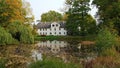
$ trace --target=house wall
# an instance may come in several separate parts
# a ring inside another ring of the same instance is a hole
[[[67,32],[65,28],[60,28],[60,24],[58,23],[52,23],[51,26],[51,28],[44,28],[38,29],[38,34],[41,35],[55,35],[53,36],[60,35],[67,35]]]

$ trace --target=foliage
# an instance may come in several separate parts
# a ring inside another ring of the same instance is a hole
[[[24,14],[22,10],[22,4],[21,0],[0,0],[0,10],[3,10],[1,11],[0,12],[0,23],[2,24],[10,22],[13,22],[14,20],[18,20],[18,19],[22,21],[24,20]]]
[[[5,68],[5,60],[1,58],[0,59],[0,68]]]
[[[19,20],[23,22],[21,23],[24,23],[27,17],[26,17],[30,11],[27,11],[27,8],[24,6],[25,4],[23,0],[0,0],[0,25],[4,26],[5,28],[8,24],[9,23],[10,23],[16,20]],[[28,8],[30,7],[28,6],[27,6]],[[24,3],[24,4],[23,5],[23,3]]]
[[[26,23],[31,24],[32,23],[34,19],[34,14],[33,16],[32,11],[30,7],[30,3],[25,0],[22,0],[22,6],[24,10],[26,16],[25,17],[25,22],[28,22]]]
[[[101,29],[98,34],[96,44],[96,46],[99,52],[101,52],[105,50],[110,49],[116,46],[117,45],[116,36],[116,35],[112,33],[107,29]]]
[[[63,16],[62,20],[65,21],[68,19],[68,14],[64,13]]]
[[[0,26],[0,45],[15,44],[18,42],[16,40],[12,38],[11,34],[6,31],[5,29]]]
[[[41,16],[41,21],[44,22],[55,22],[62,21],[62,15],[59,13],[55,11],[51,11],[53,10],[49,11],[45,13],[44,12]]]
[[[29,68],[80,68],[82,67],[78,67],[78,65],[71,63],[65,63],[59,59],[55,58],[54,59],[52,58],[48,58],[50,59],[45,59],[42,61],[38,61],[33,63],[29,65]],[[80,65],[79,64],[79,66],[80,66]]]
[[[12,34],[13,38],[14,38],[22,43],[34,43],[34,38],[32,34],[32,28],[29,28],[31,27],[24,24],[20,24],[22,23],[20,21],[16,21],[10,24],[9,25],[7,28],[10,33]]]
[[[120,61],[119,57],[115,58],[117,57],[106,56],[108,57],[104,57],[100,56],[102,57],[97,57],[94,61],[93,68],[120,68]]]
[[[89,5],[89,1],[91,0],[83,0],[85,1],[81,0],[66,0],[66,4],[69,6],[72,6],[67,8],[69,8],[68,12],[65,13],[69,16],[68,17],[66,23],[66,27],[69,35],[84,35],[93,31],[94,31],[93,28],[94,30],[96,26],[96,22],[92,17],[92,16],[88,14],[89,9],[90,11]]]
[[[70,42],[77,41],[79,41],[77,42],[89,40],[90,41],[95,41],[96,39],[96,35],[92,35],[82,36],[38,36],[40,35],[34,37],[35,39],[35,41],[42,41],[51,40],[49,41],[58,40]]]
[[[98,9],[98,11],[96,15],[99,19],[100,27],[105,28],[103,27],[108,27],[110,29],[116,29],[119,33],[120,35],[120,10],[119,12],[120,8],[120,0],[94,0],[93,3]]]
[[[102,51],[101,54],[103,56],[108,56],[115,57],[119,56],[119,54],[114,47],[113,48],[109,48],[108,50],[108,48]]]

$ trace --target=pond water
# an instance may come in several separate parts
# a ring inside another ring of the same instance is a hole
[[[35,44],[31,45],[19,44],[21,45],[12,45],[4,46],[0,46],[0,59],[5,59],[6,61],[6,65],[4,65],[8,68],[26,68],[26,65],[28,65],[28,63],[39,60],[43,60],[45,56],[46,57],[57,57],[64,61],[65,63],[70,62],[77,63],[81,63],[83,60],[86,61],[86,62],[91,60],[95,58],[96,56],[96,54],[94,50],[94,45],[80,45],[82,44],[78,41],[73,40],[67,41],[61,41],[63,40],[59,41],[55,40],[51,41],[48,40],[44,41],[39,41]]]
[[[36,60],[41,60],[43,59],[43,55],[51,57],[56,57],[60,58],[65,62],[70,62],[79,63],[77,62],[81,63],[83,61],[81,60],[89,61],[95,58],[96,56],[94,49],[94,45],[81,45],[81,43],[77,41],[68,42],[66,41],[59,41],[55,40],[51,41],[48,40],[44,41],[40,41],[35,45],[36,47],[32,52],[32,56],[36,62]]]

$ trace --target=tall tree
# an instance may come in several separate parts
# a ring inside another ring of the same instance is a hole
[[[90,25],[95,24],[95,20],[88,14],[89,9],[90,11],[89,4],[90,0],[66,0],[66,4],[69,9],[67,13],[68,17],[66,25],[68,32],[69,35],[80,35],[78,34],[84,35],[88,33],[88,27],[90,27]],[[88,20],[93,19],[90,21]]]
[[[110,29],[116,29],[119,33],[120,35],[120,0],[94,0],[93,3],[96,7],[97,5],[98,11],[96,15],[99,17],[100,22],[98,23],[100,23],[100,27],[104,28],[105,27],[109,28]]]
[[[65,21],[68,19],[68,14],[64,13],[63,16],[62,20]]]
[[[23,22],[25,22],[28,11],[27,13],[26,8],[24,8],[23,2],[25,1],[23,0],[0,0],[0,25],[5,26],[9,23],[16,21],[14,20],[19,20]]]
[[[25,0],[22,0],[22,6],[24,10],[26,16],[25,17],[25,22],[28,22],[26,23],[31,24],[33,22],[34,18],[34,16],[32,12],[32,8],[30,8],[30,3]]]
[[[50,12],[43,13],[41,16],[41,21],[44,22],[53,22],[62,21],[62,15],[59,13],[55,11],[48,11]]]

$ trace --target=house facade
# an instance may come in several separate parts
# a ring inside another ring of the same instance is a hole
[[[37,31],[39,35],[51,35],[58,36],[56,35],[60,36],[64,36],[67,35],[67,31],[65,27],[65,23],[63,22],[58,22],[60,23],[55,22],[53,23],[38,23],[37,26],[38,31]]]

